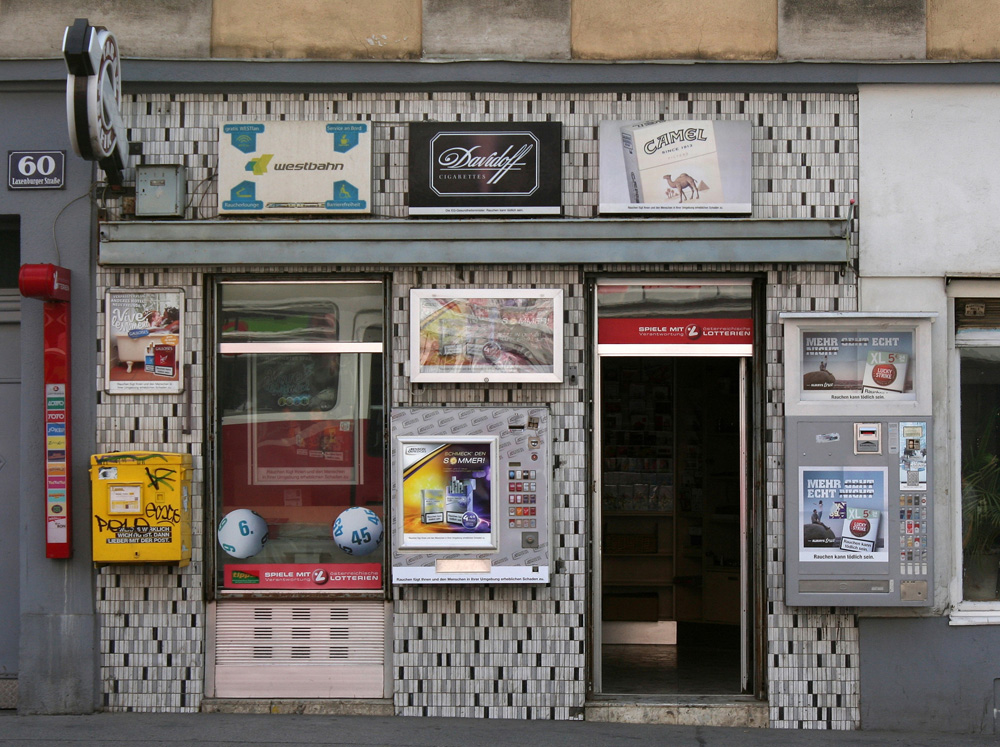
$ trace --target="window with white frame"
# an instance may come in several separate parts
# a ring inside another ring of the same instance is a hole
[[[1000,298],[957,297],[955,301],[955,343],[959,361],[959,386],[961,477],[962,598],[967,601],[984,602],[1000,600]]]

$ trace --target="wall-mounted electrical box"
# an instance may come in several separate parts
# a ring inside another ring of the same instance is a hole
[[[138,217],[183,217],[186,203],[186,167],[178,164],[141,164],[136,166],[136,197],[135,212]]]

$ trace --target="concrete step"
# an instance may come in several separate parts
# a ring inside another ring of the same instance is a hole
[[[394,716],[394,707],[391,699],[240,699],[206,698],[202,700],[201,711],[205,713],[276,714],[342,715],[349,716]]]
[[[769,724],[768,703],[749,696],[659,696],[602,695],[593,697],[585,703],[585,720],[598,722],[635,723],[701,726],[715,726],[753,728],[767,728]]]

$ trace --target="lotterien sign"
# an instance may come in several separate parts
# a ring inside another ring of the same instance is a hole
[[[65,151],[8,151],[8,189],[62,189],[65,185]]]
[[[220,127],[219,162],[219,212],[223,214],[274,213],[371,214],[371,124],[363,122],[303,122],[268,121],[264,122],[227,122]]]

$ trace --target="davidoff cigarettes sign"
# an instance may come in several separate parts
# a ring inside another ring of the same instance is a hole
[[[484,215],[499,214],[548,215],[560,213],[561,161],[560,153],[561,123],[441,123],[421,122],[410,124],[410,215]]]

